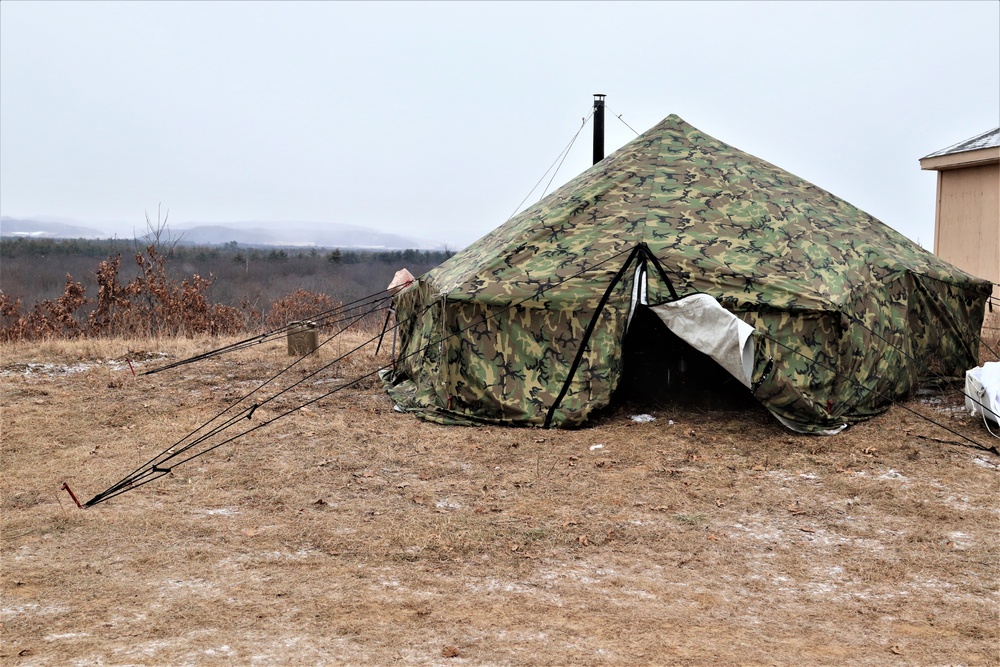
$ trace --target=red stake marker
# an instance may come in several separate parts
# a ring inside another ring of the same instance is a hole
[[[60,490],[66,490],[74,501],[78,508],[83,509],[83,507],[71,489],[65,481],[62,485]]]

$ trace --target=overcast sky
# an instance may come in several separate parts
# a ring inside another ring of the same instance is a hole
[[[58,216],[108,228],[112,221],[143,229],[143,211],[169,207],[171,222],[338,221],[464,246],[506,220],[577,131],[597,92],[608,94],[607,151],[614,150],[636,136],[616,115],[641,133],[672,112],[712,136],[780,166],[848,200],[929,248],[933,245],[935,175],[919,169],[918,158],[1000,124],[1000,2],[775,3],[419,2],[320,3],[162,2],[64,3],[3,1],[0,5],[0,214],[17,217]],[[590,165],[590,128],[588,124],[552,186],[563,183]]]

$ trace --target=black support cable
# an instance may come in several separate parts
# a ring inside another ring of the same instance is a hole
[[[140,373],[140,375],[149,375],[223,354],[232,352],[258,345],[286,334],[294,325],[289,323],[283,326],[235,343],[168,364]],[[383,290],[373,294],[319,313],[309,318],[317,327],[330,326],[341,323],[345,313],[365,307],[365,302],[389,291]],[[383,301],[389,300],[390,296],[383,296],[378,300]],[[333,314],[341,318],[329,321]]]
[[[850,320],[881,340],[890,348],[900,353],[908,360],[916,364],[926,371],[930,376],[939,381],[947,381],[948,378],[936,372],[925,364],[920,360],[914,357],[879,334],[865,324],[861,319],[841,311],[841,314],[845,316]],[[990,406],[984,404],[977,399],[964,392],[964,388],[962,391],[963,396],[976,404],[980,407],[986,409],[990,409]]]
[[[223,427],[219,428],[177,451],[170,448],[153,459],[122,480],[83,504],[84,507],[90,507],[132,489],[154,480],[170,472],[175,468],[191,460],[286,416],[376,374],[388,366],[383,366],[376,370],[337,387],[313,399],[309,400],[257,425],[176,462],[166,469],[161,465],[189,451],[196,445],[206,441],[210,437],[239,422],[248,413],[252,414],[261,404],[255,404],[228,421]],[[355,348],[349,351],[300,381],[266,400],[271,401],[303,381],[343,359],[376,340],[379,336],[374,336]],[[164,457],[167,452],[169,456]]]
[[[303,355],[252,390],[231,404],[162,452],[137,468],[108,490],[132,484],[138,475],[144,471],[151,472],[150,466],[156,467],[180,455],[233,425],[244,418],[249,418],[257,408],[275,399],[330,367],[371,342],[369,340],[309,374],[263,401],[239,412],[187,444],[183,444],[187,440],[272,382],[306,358],[309,355]],[[319,347],[327,343],[346,329],[346,327],[322,343]],[[362,313],[347,327],[360,320],[369,313]],[[95,502],[100,494],[89,502]]]
[[[231,418],[223,425],[178,451],[172,451],[174,447],[168,448],[129,475],[85,503],[82,507],[91,507],[111,498],[160,478],[178,466],[260,428],[372,376],[393,366],[395,362],[381,367],[300,405],[239,434],[230,437],[166,468],[162,464],[188,451],[208,438],[239,422],[248,412],[252,413],[260,404],[248,408]],[[566,282],[579,277],[629,252],[636,253],[636,247],[624,249],[559,281],[540,287],[534,292],[481,320],[493,319]],[[286,389],[265,401],[270,401],[306,380],[381,337],[380,333]],[[476,321],[436,340],[404,356],[403,359],[419,354],[447,339],[454,337],[480,323]],[[183,442],[246,398],[244,397],[228,407],[206,423],[178,442]],[[298,363],[300,359],[271,378],[265,384]],[[419,317],[435,304],[428,304],[421,313],[408,319]],[[397,322],[392,328],[397,330],[401,323]]]
[[[630,126],[627,122],[622,119],[622,114],[615,115],[613,111],[608,107],[606,106],[607,110],[613,115],[629,129],[638,136],[640,136],[640,133]]]
[[[879,392],[869,389],[853,378],[779,341],[768,333],[757,331],[759,335],[787,350],[802,357],[815,364],[845,379],[851,383],[874,394],[878,397],[915,415],[971,443],[979,448],[996,454],[1000,454],[996,447],[988,447],[920,413],[898,402],[891,397]]]
[[[549,428],[556,410],[567,393],[585,352],[587,345],[608,300],[613,290],[621,280],[627,269],[637,257],[643,252],[644,243],[634,247],[626,260],[612,279],[595,310],[582,339],[573,362],[568,372],[567,377],[558,395],[549,408],[543,424],[543,428]]]
[[[189,451],[195,446],[246,418],[251,416],[258,407],[274,399],[384,335],[385,330],[377,335],[301,380],[285,388],[262,403],[256,404],[238,413],[208,434],[178,451],[173,451],[169,448],[137,470],[130,476],[88,501],[84,506],[89,507],[155,480],[171,472],[174,468],[272,423],[302,408],[317,402],[394,366],[395,362],[380,367],[374,371],[361,376],[255,426],[173,463],[170,467],[163,467],[163,463]],[[638,253],[643,253],[643,247],[646,256],[652,259],[658,271],[669,287],[672,295],[676,298],[672,285],[666,277],[664,269],[644,244],[626,248],[603,260],[557,282],[541,287],[531,294],[488,316],[482,317],[482,322],[495,318],[519,306],[526,301],[539,297],[547,291],[617,258],[629,251],[630,257],[619,270],[589,326],[588,341],[600,313],[615,284],[620,280],[628,266]],[[987,451],[997,452],[996,448],[989,448],[892,399],[876,392],[878,396],[949,432],[962,438]],[[858,381],[809,357],[800,351],[788,347],[765,332],[757,332],[762,336],[798,355],[846,379],[850,382],[865,389]],[[406,355],[402,359],[416,355],[479,324],[478,320],[464,327],[460,328]],[[252,392],[227,408],[180,441],[182,442],[251,395]],[[545,420],[548,427],[553,412],[566,393],[567,384]],[[300,361],[300,359],[257,388],[264,386]],[[577,352],[579,357],[586,344],[586,339]],[[421,316],[433,304],[429,304],[422,312],[411,319]],[[398,321],[393,327],[394,332],[401,325]],[[567,382],[572,379],[574,368]],[[171,455],[164,458],[164,454]]]
[[[508,220],[514,217],[521,209],[521,208],[545,178],[549,171],[564,159],[587,123],[593,115],[593,110],[591,114],[583,118],[581,126],[574,135],[567,146],[562,150],[553,162],[536,183],[509,217]],[[558,167],[555,168],[558,172]]]
[[[148,375],[204,360],[223,354],[239,351],[283,337],[298,324],[289,323],[281,328],[241,341],[182,360],[146,371],[140,375]],[[313,318],[312,323],[316,329],[340,324],[345,319],[351,319],[346,317],[338,319],[329,319]]]

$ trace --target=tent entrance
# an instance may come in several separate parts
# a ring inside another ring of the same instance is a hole
[[[612,399],[614,403],[628,403],[638,407],[656,408],[674,405],[707,409],[742,408],[756,404],[749,389],[710,356],[697,350],[669,329],[658,314],[648,306],[637,304],[623,342],[623,366],[619,385]]]

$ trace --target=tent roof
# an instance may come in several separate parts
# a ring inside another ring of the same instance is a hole
[[[646,242],[681,293],[706,292],[735,306],[766,304],[773,307],[836,310],[862,291],[910,271],[941,279],[971,279],[891,228],[836,196],[778,167],[723,143],[673,115],[430,272],[426,277],[435,291],[451,299],[506,304],[526,299],[562,309],[576,309],[602,291],[625,258],[623,254],[640,242]],[[532,297],[545,285],[552,285],[540,298]]]

